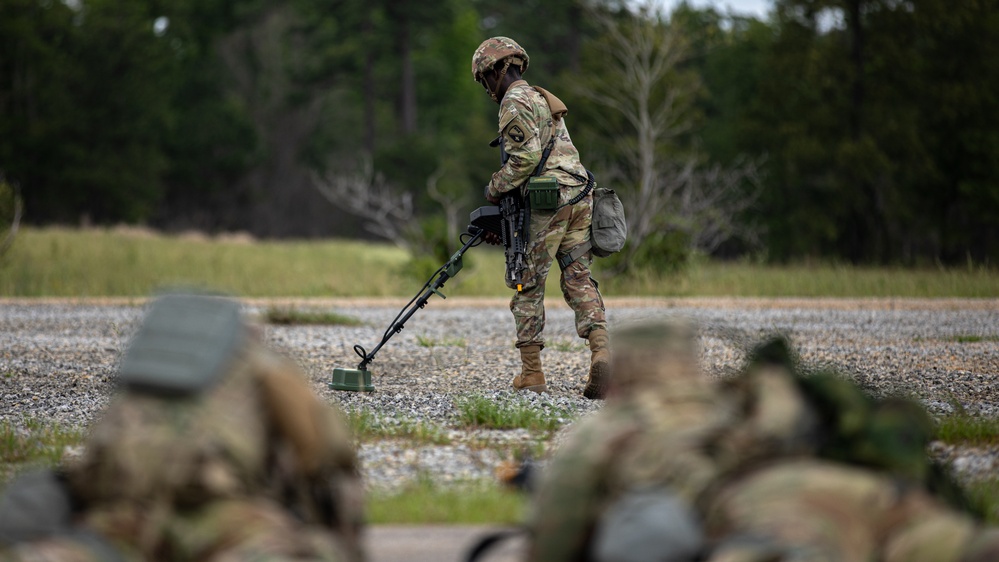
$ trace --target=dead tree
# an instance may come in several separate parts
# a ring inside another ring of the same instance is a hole
[[[645,241],[652,235],[665,230],[682,230],[688,234],[692,249],[709,252],[743,229],[735,224],[735,216],[755,201],[754,185],[758,184],[758,164],[748,161],[726,168],[716,165],[703,169],[702,157],[693,148],[678,146],[679,138],[694,128],[694,103],[701,86],[699,79],[679,68],[689,53],[686,39],[671,23],[656,2],[646,1],[638,6],[634,14],[618,20],[596,10],[591,12],[604,31],[599,57],[600,78],[580,82],[578,93],[623,119],[624,126],[616,125],[614,119],[606,118],[598,123],[612,140],[619,164],[609,175],[620,178],[622,198],[628,218],[629,240],[624,264],[628,264]]]
[[[382,174],[374,172],[371,159],[361,159],[361,164],[357,169],[345,171],[331,170],[324,174],[313,174],[313,183],[320,193],[333,205],[365,220],[364,230],[390,241],[400,248],[411,251],[415,249],[412,243],[412,228],[415,223],[415,209],[412,194],[401,190],[388,183]]]

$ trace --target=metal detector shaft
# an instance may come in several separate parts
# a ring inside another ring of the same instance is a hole
[[[472,235],[451,257],[438,271],[436,278],[425,286],[425,291],[407,305],[385,333],[377,346],[370,353],[362,353],[356,345],[355,350],[363,357],[357,368],[361,371],[366,371],[367,365],[374,360],[376,354],[388,341],[392,336],[402,331],[406,322],[420,309],[424,308],[432,295],[436,294],[445,300],[446,296],[439,291],[449,279],[453,278],[462,268],[462,256],[469,248],[473,246],[484,233],[483,229],[470,226],[467,232]]]

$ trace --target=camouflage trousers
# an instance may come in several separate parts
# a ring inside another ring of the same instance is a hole
[[[545,344],[542,335],[545,323],[544,297],[547,278],[556,257],[568,252],[589,240],[592,211],[592,194],[574,205],[564,207],[556,211],[531,211],[530,237],[523,291],[513,296],[510,306],[516,325],[516,348]],[[560,286],[565,300],[575,314],[576,331],[581,338],[587,338],[592,329],[606,329],[605,308],[602,298],[590,274],[591,253],[587,252],[561,272]]]

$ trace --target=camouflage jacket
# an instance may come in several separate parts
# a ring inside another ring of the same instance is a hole
[[[502,138],[503,146],[509,158],[498,172],[493,174],[489,187],[490,196],[498,196],[517,188],[522,188],[541,160],[543,152],[555,133],[557,137],[544,169],[540,175],[556,178],[560,185],[575,189],[562,189],[559,201],[563,203],[578,193],[581,186],[585,185],[587,176],[577,150],[571,140],[563,118],[567,111],[564,104],[553,95],[543,89],[530,86],[525,80],[518,80],[510,86],[500,104],[498,133]]]

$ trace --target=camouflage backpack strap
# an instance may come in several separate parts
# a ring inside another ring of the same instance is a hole
[[[215,384],[223,375],[227,362],[234,356],[245,333],[238,303],[232,300],[204,295],[176,295],[161,296],[154,302],[122,361],[119,376],[119,383],[127,389],[154,394],[183,396],[199,392]]]

